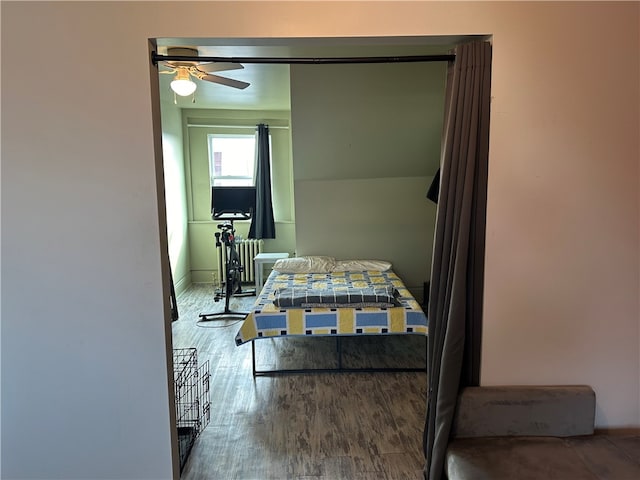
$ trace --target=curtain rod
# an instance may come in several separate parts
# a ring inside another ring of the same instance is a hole
[[[253,130],[257,129],[257,125],[233,125],[211,124],[187,123],[187,127],[204,128],[218,128],[241,129],[253,129]],[[289,129],[289,126],[284,126],[272,125],[274,126],[267,125],[270,130],[275,129]]]
[[[420,62],[454,61],[456,56],[452,54],[428,55],[402,56],[364,57],[344,57],[322,58],[307,58],[299,57],[295,58],[263,57],[226,57],[204,56],[181,56],[159,55],[155,50],[152,54],[152,64],[156,66],[158,62],[165,61],[215,62],[231,63],[276,64],[344,64],[367,63],[397,63]]]

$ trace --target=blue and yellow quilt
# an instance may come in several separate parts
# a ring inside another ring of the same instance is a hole
[[[397,275],[391,271],[340,272],[324,273],[284,274],[272,271],[249,314],[244,321],[235,339],[237,345],[261,338],[288,336],[331,335],[366,335],[417,334],[428,335],[428,324],[426,316],[418,303]],[[277,294],[283,290],[302,289],[345,291],[351,289],[359,289],[380,288],[385,286],[394,288],[396,302],[400,306],[390,307],[346,307],[280,308],[274,304]]]

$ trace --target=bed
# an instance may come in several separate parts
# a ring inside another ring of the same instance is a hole
[[[280,373],[304,373],[312,371],[345,371],[364,370],[344,367],[342,363],[342,338],[346,336],[383,335],[428,335],[427,319],[420,305],[409,291],[388,262],[363,260],[336,261],[331,257],[297,257],[297,258],[278,260],[266,281],[251,310],[243,322],[235,338],[236,345],[252,344],[253,376]],[[337,369],[257,370],[255,358],[255,341],[260,339],[282,337],[301,337],[331,336],[336,338]],[[369,371],[426,371],[426,367],[365,369]]]

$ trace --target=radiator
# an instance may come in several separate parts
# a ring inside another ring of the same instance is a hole
[[[241,275],[241,281],[244,283],[251,283],[255,282],[255,276],[254,257],[263,251],[264,240],[260,239],[236,239],[236,249],[240,258],[240,261],[244,269]],[[227,259],[227,249],[223,244],[219,249],[222,255],[218,254],[218,265],[217,265],[221,283],[226,283],[225,272],[225,266]]]

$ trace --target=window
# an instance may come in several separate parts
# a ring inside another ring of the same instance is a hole
[[[255,134],[208,134],[208,141],[210,181],[211,186],[255,186]]]

